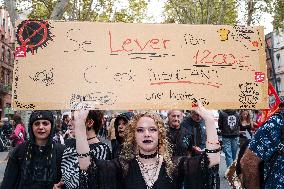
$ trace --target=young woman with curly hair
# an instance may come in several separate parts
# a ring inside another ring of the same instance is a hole
[[[208,188],[208,168],[218,164],[220,160],[220,149],[213,116],[199,104],[198,112],[205,120],[207,128],[207,145],[206,143],[207,152],[200,156],[192,158],[188,157],[172,157],[171,153],[171,148],[166,136],[166,129],[162,120],[158,115],[150,113],[139,114],[133,117],[128,125],[121,155],[116,159],[109,161],[98,160],[89,153],[90,150],[87,144],[87,138],[85,132],[84,121],[89,111],[82,110],[75,113],[76,148],[79,158],[80,169],[87,172],[87,177],[79,179],[86,188],[96,188],[137,189],[155,189],[159,188],[168,189],[178,189],[182,188],[184,179],[190,179],[191,183],[190,188]]]

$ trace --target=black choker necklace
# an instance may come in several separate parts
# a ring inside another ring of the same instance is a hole
[[[95,137],[87,138],[87,140],[90,140],[96,138],[96,135]]]
[[[157,152],[156,152],[153,154],[148,155],[142,154],[141,154],[139,150],[139,157],[141,158],[148,159],[153,158],[157,156]]]

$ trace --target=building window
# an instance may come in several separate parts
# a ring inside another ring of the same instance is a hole
[[[8,69],[7,71],[7,85],[10,85],[11,84],[11,80],[10,73],[11,73]]]
[[[2,52],[1,61],[4,62],[5,58],[5,48],[6,47],[2,46]]]
[[[9,75],[10,79],[9,77],[10,82],[10,86],[12,86],[13,78],[13,71],[11,71]]]
[[[12,50],[8,49],[7,54],[7,64],[11,64],[11,51]]]
[[[281,66],[281,60],[279,52],[276,56],[276,58],[279,66],[280,64]]]
[[[7,72],[7,70],[3,73],[5,73],[4,78],[4,84],[7,85],[9,84],[9,76]]]
[[[5,73],[4,68],[2,68],[1,73],[1,81],[0,82],[3,83],[4,83],[4,79]]]
[[[6,22],[5,24],[5,18],[3,18],[2,26],[3,26],[5,32],[5,26]]]
[[[278,78],[276,79],[278,91],[283,91],[283,89],[281,88],[283,88],[281,84],[281,78]]]
[[[281,58],[279,53],[277,54],[276,55],[276,60],[277,58],[276,62],[277,60],[276,64],[279,68],[281,64]]]
[[[269,69],[269,76],[270,78],[273,77],[273,73],[272,69]]]

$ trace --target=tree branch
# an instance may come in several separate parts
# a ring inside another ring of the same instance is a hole
[[[74,0],[73,2],[73,6],[72,11],[71,11],[69,20],[72,21],[74,21],[76,16],[76,10],[77,4],[77,0]]]
[[[220,11],[218,21],[218,25],[222,24],[223,22],[224,16],[224,12],[225,2],[226,4],[225,0],[222,0],[220,3]]]
[[[180,16],[179,12],[177,8],[177,5],[176,7],[172,0],[170,0],[170,2],[173,6],[177,16],[180,23],[182,23],[182,20]]]
[[[248,0],[248,12],[247,25],[250,26],[252,22],[252,17],[254,10],[255,2],[252,0]]]
[[[69,0],[58,0],[58,1],[55,6],[50,17],[51,20],[58,20],[62,19],[62,17],[68,4]]]
[[[191,8],[189,6],[187,14],[187,18],[189,18],[188,21],[189,19],[189,23],[187,24],[192,24],[193,23],[192,19],[193,17]]]
[[[10,19],[13,25],[14,26],[15,26],[15,22],[18,18],[19,20],[19,16],[16,9],[15,2],[14,0],[4,0],[4,4],[7,9],[8,13],[9,13]]]
[[[194,16],[194,24],[197,24],[197,18],[198,16],[197,11],[197,3],[194,3],[195,7]],[[197,16],[196,16],[196,15],[197,15]]]
[[[199,23],[203,24],[204,17],[203,13],[204,7],[203,9],[203,4],[201,0],[199,0],[200,7],[201,11],[201,21]]]
[[[89,3],[88,11],[86,12],[90,13],[92,4],[93,4],[93,0],[90,0],[90,5]],[[88,14],[86,18],[86,20],[89,20],[90,18],[90,14]]]

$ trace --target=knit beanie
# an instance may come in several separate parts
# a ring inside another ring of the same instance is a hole
[[[31,115],[30,114],[29,124],[32,125],[33,125],[34,122],[38,120],[49,120],[49,122],[50,120],[52,127],[54,123],[54,119],[53,114],[51,111],[45,110],[36,110],[38,111],[33,111]]]

